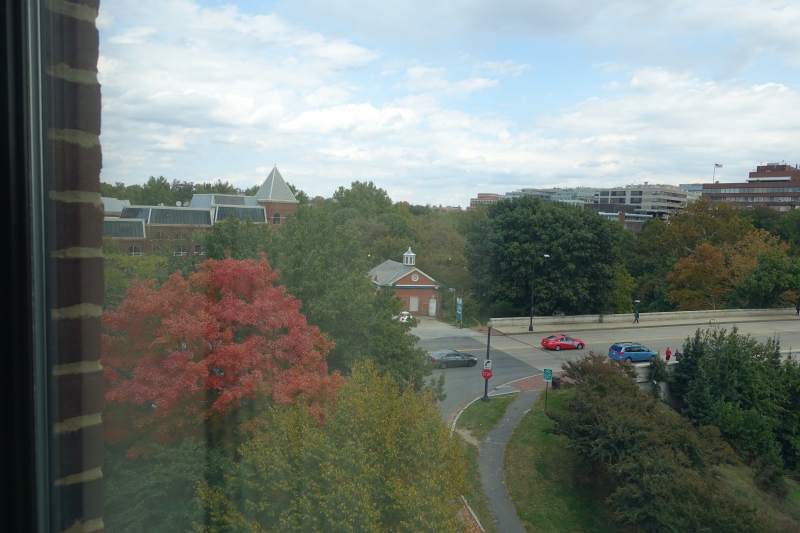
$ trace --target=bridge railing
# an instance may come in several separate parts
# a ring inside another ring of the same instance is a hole
[[[680,320],[691,320],[699,323],[726,319],[783,316],[796,313],[794,308],[775,308],[773,309],[733,309],[698,311],[687,311],[640,313],[640,322],[656,322]],[[633,313],[623,314],[576,315],[570,316],[561,315],[551,316],[534,316],[534,322],[538,325],[560,325],[606,323],[618,323],[633,322],[634,318]],[[490,322],[491,327],[501,328],[505,326],[527,326],[530,320],[530,316],[522,317],[492,318]]]

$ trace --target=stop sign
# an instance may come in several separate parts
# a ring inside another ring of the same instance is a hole
[[[488,369],[484,369],[482,372],[482,376],[483,378],[488,380],[489,379],[492,377],[492,370]]]

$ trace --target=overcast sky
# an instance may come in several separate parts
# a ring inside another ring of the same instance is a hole
[[[262,182],[275,163],[286,180],[313,196],[326,196],[356,180],[376,182],[397,202],[466,206],[478,192],[503,193],[525,187],[620,186],[644,181],[675,184],[711,181],[715,162],[724,165],[715,175],[719,181],[741,181],[761,162],[800,162],[800,2],[762,0],[543,0],[296,0],[284,1],[102,0],[98,21],[101,55],[98,66],[103,95],[103,182],[143,183],[152,175],[192,182],[228,181],[242,189]]]

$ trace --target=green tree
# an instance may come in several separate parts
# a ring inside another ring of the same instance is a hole
[[[727,295],[733,290],[730,284],[730,270],[725,266],[724,255],[721,249],[706,243],[702,243],[696,247],[690,255],[679,260],[672,271],[667,275],[667,279],[670,284],[670,297],[678,303],[678,308],[682,310],[696,310],[724,308]]]
[[[113,185],[101,182],[100,186],[101,190],[101,195],[104,197],[108,197],[120,199],[128,199],[126,192],[126,185],[121,182],[117,182]]]
[[[402,303],[389,291],[377,291],[365,274],[369,271],[368,261],[360,247],[359,237],[347,227],[333,225],[331,207],[325,204],[300,206],[291,220],[276,232],[270,248],[270,256],[276,268],[280,270],[280,279],[290,293],[302,301],[302,310],[311,324],[318,326],[335,345],[328,358],[329,366],[346,373],[360,360],[369,359],[375,361],[381,369],[388,372],[400,383],[423,387],[425,376],[430,373],[423,350],[414,348],[415,336],[409,334],[410,324],[391,319],[402,311]]]
[[[610,310],[618,259],[622,254],[622,244],[630,238],[618,224],[604,219],[595,212],[558,202],[546,202],[529,197],[521,197],[488,206],[487,219],[474,224],[466,245],[466,253],[471,271],[476,278],[479,295],[484,304],[506,301],[516,308],[529,308],[532,272],[535,267],[535,311],[539,314],[548,314],[557,311],[572,314],[602,313]]]
[[[417,265],[425,272],[432,276],[442,285],[456,288],[460,295],[474,289],[475,280],[468,269],[468,262],[465,255],[466,237],[459,232],[456,227],[456,217],[451,214],[430,213],[426,215],[416,216],[409,220],[409,225],[412,229],[416,238]],[[443,297],[448,296],[443,293]]]
[[[195,194],[237,194],[237,189],[227,181],[223,182],[220,178],[212,184],[210,183],[201,183],[195,185]]]
[[[396,532],[456,532],[463,528],[456,515],[465,485],[465,469],[461,444],[451,436],[430,396],[402,388],[372,364],[366,363],[356,367],[326,410],[326,423],[321,426],[304,411],[296,409],[271,409],[259,434],[241,449],[241,463],[229,475],[227,492],[207,486],[201,491],[212,522],[203,531],[323,532],[334,531]]]
[[[194,525],[204,521],[205,510],[197,493],[197,486],[204,482],[219,486],[224,473],[231,471],[232,463],[218,450],[210,449],[204,442],[190,438],[173,445],[152,445],[145,456],[129,459],[124,458],[124,446],[106,446],[103,470],[105,507],[104,523],[108,531],[131,533],[151,532],[156,533],[168,533],[194,530]]]
[[[299,189],[293,185],[287,182],[287,186],[294,195],[297,200],[298,200],[300,205],[305,205],[311,202],[310,201],[308,195],[303,191]]]
[[[246,196],[255,196],[261,186],[259,185],[254,185],[243,190],[243,194]]]
[[[142,187],[142,192],[139,201],[142,205],[156,205],[175,206],[175,201],[173,198],[171,185],[167,179],[162,176],[157,177],[151,176],[148,180]]]
[[[708,245],[722,249],[731,244],[739,242],[741,237],[754,229],[750,220],[741,217],[737,206],[724,202],[712,202],[705,197],[688,204],[681,212],[671,215],[669,221],[655,220],[647,224],[633,246],[634,254],[628,254],[626,266],[637,282],[636,295],[643,303],[641,309],[651,311],[672,311],[680,302],[680,295],[670,293],[683,288],[668,280],[667,276],[681,259],[691,256],[699,245]]]
[[[175,271],[170,268],[168,257],[155,254],[145,254],[138,256],[134,256],[118,253],[104,255],[104,284],[105,292],[104,309],[115,309],[123,300],[127,294],[129,289],[136,281],[149,280],[155,280],[160,285]]]
[[[613,491],[608,500],[618,520],[649,532],[674,531],[775,531],[777,527],[766,514],[742,502],[716,479],[714,466],[725,463],[738,463],[737,459],[715,427],[697,426],[662,406],[661,402],[639,391],[635,381],[633,368],[627,363],[607,362],[605,355],[590,353],[587,357],[563,364],[566,377],[576,385],[576,394],[567,402],[564,410],[547,413],[553,422],[551,432],[567,437],[567,446],[588,462],[599,482],[612,487]]]
[[[376,187],[372,181],[366,182],[356,181],[352,183],[350,188],[339,187],[333,195],[333,199],[338,202],[338,206],[342,209],[351,208],[355,209],[359,216],[363,218],[372,218],[384,213],[390,213],[393,209],[393,205],[391,199],[384,189]]]
[[[800,209],[792,209],[779,218],[778,233],[783,240],[790,244],[793,248],[793,255],[800,255]]]
[[[800,290],[800,266],[797,260],[789,257],[785,252],[779,249],[774,249],[760,254],[756,257],[757,267],[739,284],[735,287],[732,304],[736,307],[765,308],[790,305],[796,301]]]
[[[231,215],[225,220],[216,224],[211,232],[197,232],[193,238],[201,245],[206,257],[221,260],[230,257],[236,259],[256,259],[260,253],[268,250],[271,237],[271,230],[267,224],[253,224],[248,217],[243,222]]]
[[[735,327],[729,332],[722,328],[714,328],[698,332],[686,341],[680,365],[676,366],[673,377],[672,390],[683,398],[688,416],[702,423],[715,425],[743,458],[782,470],[784,465],[791,469],[797,469],[800,449],[800,425],[798,417],[798,378],[800,371],[793,360],[783,360],[778,342],[772,339],[762,343],[751,337],[740,335]]]
[[[194,193],[194,184],[191,182],[173,180],[171,186],[172,201],[179,201],[182,203],[186,203],[190,202]]]
[[[629,313],[633,312],[633,293],[635,286],[635,280],[627,271],[623,265],[618,265],[614,275],[613,285],[614,289],[611,295],[610,306],[610,311],[614,313]]]
[[[740,210],[740,216],[748,221],[757,229],[762,229],[767,231],[776,236],[781,235],[781,221],[784,216],[772,209],[758,205],[751,208]]]

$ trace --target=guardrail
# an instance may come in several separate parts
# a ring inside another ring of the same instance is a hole
[[[733,309],[702,311],[691,311],[640,313],[640,322],[651,322],[677,320],[694,320],[700,322],[739,317],[778,316],[784,316],[788,313],[795,314],[795,308],[777,308],[773,309]],[[601,315],[547,316],[534,316],[534,323],[538,325],[561,325],[603,323],[616,323],[633,322],[634,318],[633,312],[627,314]],[[492,318],[489,323],[493,327],[502,328],[502,326],[528,326],[530,319],[529,317]]]

